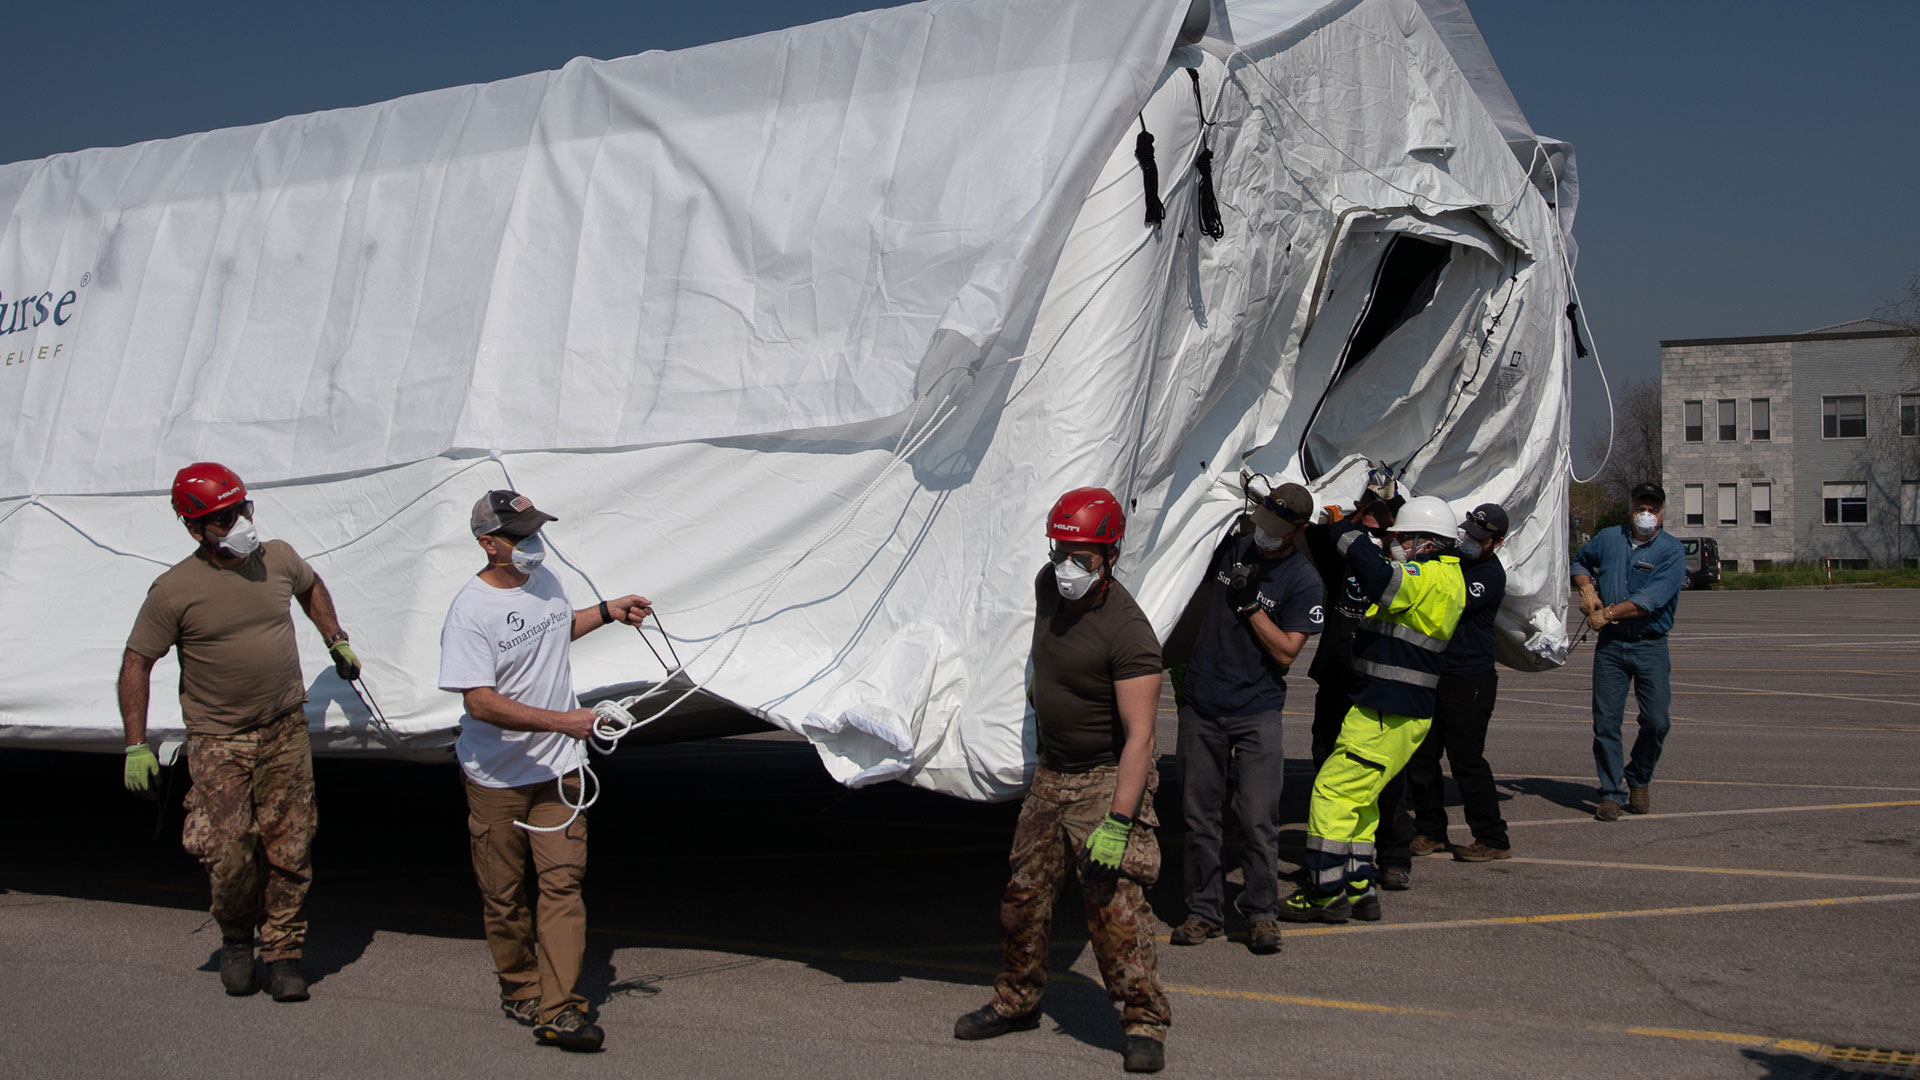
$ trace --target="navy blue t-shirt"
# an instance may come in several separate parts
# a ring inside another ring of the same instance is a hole
[[[1495,671],[1495,621],[1505,594],[1506,576],[1498,557],[1494,555],[1460,563],[1466,586],[1465,609],[1441,659],[1441,675],[1481,675]]]
[[[1218,546],[1208,572],[1207,609],[1183,683],[1182,694],[1194,709],[1211,716],[1243,716],[1284,707],[1286,669],[1261,647],[1246,618],[1234,613],[1230,573],[1236,561],[1252,563],[1262,609],[1281,631],[1319,634],[1323,625],[1323,590],[1320,577],[1309,559],[1297,551],[1280,561],[1255,558],[1252,537],[1228,537]]]

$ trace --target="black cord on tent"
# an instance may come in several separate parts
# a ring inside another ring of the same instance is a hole
[[[1144,125],[1144,115],[1140,114],[1141,130],[1136,139],[1135,156],[1140,168],[1144,187],[1145,211],[1145,225],[1150,228],[1157,228],[1165,218],[1164,206],[1159,196],[1159,181],[1154,152],[1154,138]]]
[[[1197,205],[1199,224],[1202,232],[1215,240],[1224,236],[1224,228],[1214,187],[1211,168],[1213,157],[1206,132],[1213,123],[1206,118],[1199,87],[1198,69],[1188,68],[1196,103],[1196,108],[1201,124],[1201,147],[1195,159],[1195,165],[1199,177]]]
[[[1566,309],[1566,316],[1569,320],[1577,358],[1584,358],[1589,355],[1589,350],[1582,340],[1580,333],[1578,317],[1579,304],[1570,302]]]

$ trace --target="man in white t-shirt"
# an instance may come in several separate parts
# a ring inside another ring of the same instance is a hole
[[[482,895],[485,933],[500,979],[502,1011],[518,1023],[535,1026],[536,1041],[568,1050],[598,1050],[604,1034],[587,1016],[587,1000],[575,991],[583,961],[586,926],[581,890],[587,851],[586,816],[567,804],[581,799],[578,774],[594,716],[574,695],[569,658],[570,641],[615,620],[637,627],[652,610],[646,598],[631,594],[575,611],[555,574],[541,565],[546,552],[539,530],[555,518],[536,509],[528,498],[512,491],[494,489],[477,501],[472,512],[471,529],[488,562],[454,597],[441,632],[440,689],[462,694],[465,706],[455,752],[464,774],[474,870]],[[515,822],[550,828],[566,824],[563,830],[542,833],[519,828]],[[529,855],[537,880],[526,880]],[[529,890],[537,897],[537,911],[529,909]]]

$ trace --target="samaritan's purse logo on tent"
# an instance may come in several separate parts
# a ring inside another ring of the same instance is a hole
[[[31,361],[43,361],[58,358],[68,345],[65,341],[41,341],[41,335],[35,333],[31,340],[16,343],[15,335],[48,327],[55,329],[66,327],[77,314],[81,292],[91,281],[91,273],[83,273],[76,287],[56,293],[50,289],[18,296],[10,290],[0,287],[0,339],[10,339],[0,343],[5,367],[23,366]]]

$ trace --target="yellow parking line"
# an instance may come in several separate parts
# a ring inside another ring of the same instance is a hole
[[[1830,881],[1843,881],[1884,884],[1920,885],[1920,878],[1906,878],[1767,869],[1632,863],[1589,860],[1574,860],[1515,856],[1506,861],[1517,863],[1557,866],[1743,876]]]
[[[1797,806],[1748,808],[1717,810],[1656,813],[1623,817],[1621,821],[1642,820],[1647,821],[1702,817],[1735,816],[1762,814],[1906,807],[1920,805],[1920,800],[1891,801]],[[1583,814],[1578,816],[1506,823],[1510,828],[1560,825],[1590,822],[1592,816]]]
[[[1749,912],[1920,900],[1920,892],[1901,893],[1696,906],[1511,916],[1404,923],[1345,924],[1288,929],[1285,935],[1292,937],[1395,932],[1515,925],[1543,925],[1556,923]]]
[[[1663,785],[1671,784],[1713,786],[1765,787],[1816,790],[1847,790],[1920,792],[1920,787],[1880,785],[1822,784],[1688,779],[1668,779],[1663,777],[1658,781]],[[1531,774],[1524,777],[1516,777],[1512,779],[1544,779],[1593,782],[1593,774],[1569,775],[1547,774]]]
[[[1380,1014],[1467,1020],[1480,1019],[1472,1015],[1414,1006],[1399,1006],[1349,1000],[1317,998],[1264,992],[1174,985],[1164,987],[1167,993]],[[1776,1049],[1807,1054],[1820,1053],[1825,1045],[1805,1040],[1783,1039],[1757,1034],[1600,1023],[1571,1025],[1583,1030],[1598,1033],[1623,1034],[1686,1041],[1701,1041]],[[1520,1018],[1502,1018],[1497,1022],[1539,1029],[1559,1029],[1569,1026],[1553,1022]]]

